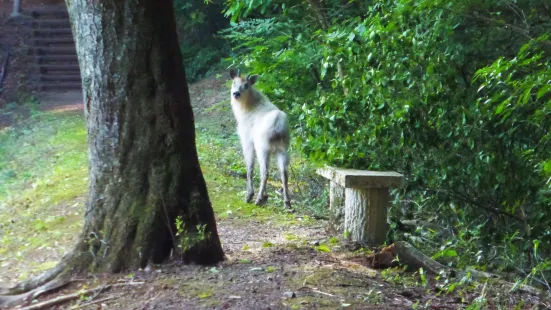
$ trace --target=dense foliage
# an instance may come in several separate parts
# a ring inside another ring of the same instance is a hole
[[[222,59],[228,55],[229,49],[227,42],[217,35],[218,31],[229,26],[229,22],[222,14],[222,6],[221,2],[206,2],[203,0],[176,0],[174,3],[181,50],[184,60],[187,78],[189,82],[194,82],[210,73],[214,72],[219,66]]]
[[[400,192],[393,213],[395,221],[413,217],[434,222],[451,231],[454,236],[441,250],[454,246],[464,256],[461,264],[480,265],[486,261],[496,267],[531,268],[541,261],[540,253],[549,255],[551,247],[551,42],[551,3],[547,0],[463,0],[453,1],[431,0],[340,1],[252,0],[227,0],[225,13],[235,22],[223,33],[233,44],[236,64],[261,75],[259,86],[278,104],[286,108],[294,119],[297,144],[312,160],[345,167],[399,171],[407,176],[407,188]]]

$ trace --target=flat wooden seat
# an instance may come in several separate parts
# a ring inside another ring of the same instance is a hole
[[[345,188],[399,188],[403,186],[404,179],[402,175],[396,172],[390,172],[372,171],[336,168],[327,166],[317,170],[317,173],[326,178],[335,182]]]
[[[318,174],[330,180],[330,223],[336,232],[347,232],[350,240],[373,245],[382,245],[385,241],[388,230],[387,219],[387,214],[390,201],[390,188],[401,188],[404,183],[404,176],[396,172],[373,171],[344,169],[326,166],[317,170]]]

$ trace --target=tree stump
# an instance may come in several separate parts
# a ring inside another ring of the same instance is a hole
[[[382,245],[385,241],[388,230],[387,219],[387,214],[390,201],[390,188],[399,188],[403,186],[404,176],[395,172],[385,172],[345,169],[326,167],[317,170],[318,174],[330,180],[330,226],[338,232],[347,232],[350,240],[373,245]]]
[[[330,205],[329,212],[329,220],[330,228],[336,233],[341,233],[344,231],[345,207],[344,209],[345,201],[345,188],[342,187],[337,183],[333,181],[330,181],[329,204]]]

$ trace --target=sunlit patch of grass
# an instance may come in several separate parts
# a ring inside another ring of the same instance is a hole
[[[0,251],[2,258],[0,265],[12,260],[45,261],[40,253],[47,249],[47,255],[60,257],[81,228],[83,197],[87,189],[88,164],[87,159],[86,130],[82,116],[74,113],[44,113],[32,111],[31,117],[14,127],[5,129],[0,132],[0,236]],[[21,278],[44,270],[44,265],[28,262],[23,265],[12,264],[3,269],[12,274],[19,274]]]

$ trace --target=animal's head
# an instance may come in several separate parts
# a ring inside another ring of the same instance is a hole
[[[231,95],[233,99],[240,100],[246,100],[250,93],[251,88],[256,82],[258,78],[258,75],[249,75],[245,78],[241,78],[239,69],[237,72],[231,68],[230,73],[230,78],[234,81],[232,82]]]

